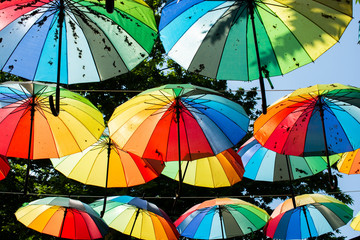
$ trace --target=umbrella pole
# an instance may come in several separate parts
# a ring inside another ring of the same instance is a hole
[[[61,63],[61,59],[62,39],[63,25],[65,14],[64,0],[60,0],[59,13],[59,17],[58,21],[59,27],[59,38],[58,57],[57,76],[56,91],[55,98],[56,96],[55,103],[54,105],[54,100],[53,95],[49,95],[49,103],[51,111],[54,116],[58,116],[59,115],[60,107],[60,79]]]
[[[65,207],[64,215],[62,223],[60,232],[58,237],[61,238],[62,237],[63,227],[64,229],[64,224],[67,213],[67,208]]]
[[[254,11],[253,0],[248,0],[248,3],[252,25],[253,34],[255,47],[256,52],[257,62],[259,74],[259,80],[261,92],[262,102],[262,108],[263,114],[266,114],[267,112],[267,107],[265,90],[264,81],[262,74],[261,68],[261,64],[259,51],[257,41],[256,31],[254,17]]]
[[[31,102],[30,104],[31,108],[30,113],[30,131],[28,152],[27,167],[25,180],[24,191],[24,195],[27,195],[28,180],[30,171],[31,159],[32,138],[33,132],[33,128],[35,109],[36,104],[35,101],[35,96],[32,96]]]
[[[289,178],[291,193],[292,201],[294,209],[296,208],[296,204],[294,191],[292,181],[291,168],[290,170],[289,156],[287,155],[285,155],[286,159],[287,166]]]
[[[337,186],[336,181],[334,181],[334,177],[332,174],[330,163],[328,148],[326,136],[324,118],[324,112],[322,100],[320,94],[319,99],[319,110],[321,119],[323,135],[325,148],[325,153],[327,160],[327,164],[329,180],[330,185],[331,189],[335,189]]]
[[[309,232],[310,238],[312,238],[310,227],[306,212],[305,207],[306,206],[303,206],[301,207],[304,213],[304,214],[306,221]]]
[[[224,231],[222,221],[223,223],[223,218],[220,205],[218,205],[219,215],[220,219],[220,223],[221,229],[222,239],[226,239],[224,237]]]
[[[176,114],[177,127],[178,147],[178,157],[179,175],[179,187],[177,197],[180,198],[182,189],[182,185],[183,179],[181,167],[181,151],[180,134],[180,122],[179,124],[180,118],[180,107],[179,100],[180,99],[176,98],[176,102],[175,106]]]
[[[106,144],[108,145],[107,150],[107,166],[105,187],[105,192],[104,199],[103,210],[101,212],[100,217],[103,218],[106,208],[107,196],[108,181],[109,167],[109,166],[111,150],[111,140],[109,137],[109,142]]]
[[[134,222],[129,235],[129,239],[131,240],[131,236],[135,225],[140,211],[140,208],[137,208],[137,210]]]

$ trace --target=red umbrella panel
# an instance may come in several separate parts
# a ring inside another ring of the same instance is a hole
[[[0,180],[1,180],[5,179],[7,175],[11,168],[7,159],[5,156],[0,155]]]

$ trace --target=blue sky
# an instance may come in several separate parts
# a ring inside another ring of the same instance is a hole
[[[321,56],[314,62],[293,71],[283,76],[270,78],[276,91],[266,91],[268,105],[272,104],[273,102],[296,89],[311,86],[317,84],[325,84],[338,83],[360,87],[360,45],[357,44],[358,40],[358,34],[360,14],[360,4],[354,4],[354,18],[350,23],[339,42]],[[347,175],[343,174],[343,178],[339,180],[339,185],[342,190],[350,194],[355,200],[354,204],[349,206],[354,210],[354,216],[360,211],[360,175]],[[251,82],[228,81],[229,89],[236,89],[239,87],[246,89],[259,86],[258,81]],[[360,232],[352,229],[349,224],[339,229],[349,239],[356,236],[360,236]],[[266,82],[266,90],[271,88]],[[261,104],[259,101],[258,108],[261,109]]]

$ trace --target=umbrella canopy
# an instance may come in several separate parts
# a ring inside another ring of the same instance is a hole
[[[62,197],[50,197],[41,199],[31,202],[20,208],[15,213],[17,220],[24,224],[26,226],[39,232],[61,238],[76,239],[99,239],[104,237],[108,231],[108,227],[104,221],[100,217],[90,206],[80,201]]]
[[[298,179],[308,177],[316,174],[326,169],[327,167],[327,161],[326,156],[313,156],[303,157],[280,154],[261,146],[261,144],[253,137],[239,148],[238,153],[240,156],[245,167],[244,177],[254,180],[261,181],[267,181],[271,182],[276,181],[284,181]],[[330,155],[330,165],[332,165],[341,158],[339,154]]]
[[[240,80],[245,81],[260,79],[263,101],[265,96],[263,77],[282,75],[299,67],[312,62],[332,46],[337,43],[352,18],[352,1],[340,1],[336,0],[320,1],[311,0],[301,1],[268,0],[264,1],[254,0],[229,1],[221,0],[217,1],[197,0],[168,0],[162,11],[159,28],[160,38],[169,57],[186,69],[209,77],[221,80]],[[263,107],[266,111],[266,103]]]
[[[357,213],[357,214],[352,220],[350,224],[350,225],[354,230],[359,231],[360,231],[360,212]]]
[[[128,235],[141,239],[149,240],[164,239],[170,239],[174,240],[178,239],[179,235],[174,225],[166,213],[155,205],[145,200],[139,198],[128,196],[114,196],[107,199],[107,208],[103,219],[109,226],[109,227]],[[99,200],[89,205],[97,212],[102,212],[104,200]]]
[[[340,201],[332,197],[319,194],[306,194],[295,197],[296,204],[296,208],[293,207],[293,204],[291,199],[286,200],[275,209],[271,216],[271,217],[264,230],[266,235],[274,239],[304,239],[318,236],[328,232],[331,232],[336,229],[347,224],[353,218],[353,210]]]
[[[224,239],[236,237],[251,233],[263,227],[269,219],[269,215],[262,209],[254,205],[239,199],[229,198],[217,198],[203,202],[194,206],[188,210],[175,221],[175,224],[181,236],[196,239]]]
[[[116,108],[108,123],[110,136],[120,147],[130,152],[145,158],[167,161],[192,160],[215,155],[237,144],[248,131],[249,119],[243,108],[238,104],[225,98],[213,90],[188,84],[170,84],[145,91]]]
[[[299,89],[279,100],[269,107],[267,115],[261,115],[254,123],[254,137],[265,147],[276,152],[283,154],[299,156],[323,156],[327,150],[329,154],[334,154],[352,151],[360,148],[360,139],[356,133],[360,128],[360,117],[357,113],[360,106],[360,88],[353,87],[340,84],[321,84]],[[324,147],[324,138],[326,139],[327,147]],[[324,120],[324,127],[321,125]]]
[[[337,166],[337,168],[340,172],[351,175],[352,174],[360,174],[360,160],[359,149],[356,150],[342,154],[341,158],[338,163]]]
[[[1,180],[5,179],[7,175],[11,168],[7,159],[5,156],[0,155],[0,180]]]
[[[353,87],[340,84],[323,84],[299,89],[279,100],[269,107],[266,115],[261,115],[254,123],[254,137],[265,147],[278,153],[289,155],[302,156],[328,156],[334,154],[352,151],[360,147],[360,139],[357,134],[360,129],[360,116],[358,113],[360,109],[360,88]],[[331,178],[330,159],[328,159],[328,170]]]
[[[110,140],[108,136],[103,135],[98,141],[83,151],[81,152],[59,158],[52,158],[51,160],[56,170],[57,170],[64,174],[65,176],[85,184],[103,187],[130,187],[143,184],[159,176],[165,165],[159,160],[143,159],[131,153],[126,152],[120,149],[115,143]]]
[[[90,101],[78,94],[62,88],[60,93],[62,101],[60,108],[61,116],[55,117],[51,113],[48,96],[54,93],[56,86],[33,82],[8,82],[0,85],[0,150],[0,154],[13,157],[35,159],[41,159],[55,157],[60,157],[82,151],[98,140],[105,127],[102,114]]]
[[[215,156],[203,158],[192,161],[182,161],[181,166],[183,174],[183,182],[195,186],[213,188],[228,187],[233,185],[241,181],[244,173],[244,168],[241,159],[234,150],[230,148],[220,153]],[[164,170],[163,169],[162,174],[179,181],[179,170],[177,162],[166,162]]]
[[[13,0],[11,1],[1,1],[0,6],[1,11],[0,22],[0,70],[14,74],[30,80],[50,82],[57,82],[58,70],[60,77],[60,83],[67,84],[98,82],[128,72],[148,56],[152,49],[154,42],[157,37],[157,29],[153,11],[141,0],[131,0],[115,1],[115,10],[111,15],[105,11],[105,1],[79,0]]]

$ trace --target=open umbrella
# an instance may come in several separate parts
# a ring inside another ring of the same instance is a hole
[[[299,89],[279,100],[269,107],[266,115],[261,115],[254,123],[254,137],[265,147],[278,153],[289,155],[302,156],[328,156],[334,154],[352,151],[360,147],[360,139],[357,134],[360,129],[360,116],[358,113],[360,109],[360,88],[353,87],[340,84],[325,84]],[[328,170],[331,178],[330,160],[328,157]]]
[[[64,174],[65,176],[85,184],[103,187],[105,188],[105,200],[104,209],[105,211],[107,192],[107,188],[122,187],[130,187],[146,183],[159,176],[165,166],[163,162],[156,160],[141,158],[131,153],[126,152],[122,150],[107,136],[103,135],[98,141],[83,151],[81,152],[59,158],[52,158],[51,160],[56,170],[57,170]]]
[[[169,84],[147,90],[129,100],[115,109],[108,123],[110,136],[121,148],[144,158],[157,159],[164,161],[178,161],[181,172],[181,161],[188,161],[216,155],[223,151],[232,147],[240,141],[246,133],[249,125],[249,119],[243,108],[238,104],[225,98],[213,90],[188,84]],[[182,175],[180,171],[180,184],[182,180]]]
[[[182,161],[181,166],[183,174],[183,182],[195,186],[212,188],[227,187],[231,186],[242,180],[244,172],[244,168],[241,159],[234,150],[230,148],[214,156],[199,159],[192,161]],[[162,174],[179,181],[179,168],[177,162],[166,162],[164,170],[163,169]]]
[[[61,238],[78,239],[99,239],[104,237],[108,231],[108,226],[90,206],[80,201],[62,197],[48,197],[42,199],[36,200],[25,205],[17,210],[15,214],[17,219],[26,226],[39,232]]]
[[[261,144],[253,137],[239,148],[238,153],[240,156],[245,167],[244,177],[258,181],[267,181],[271,182],[276,181],[285,181],[298,179],[308,177],[316,174],[326,169],[327,167],[327,160],[326,156],[313,156],[303,157],[280,154],[261,146]],[[329,156],[331,166],[332,165],[341,158],[339,154]]]
[[[231,1],[219,0],[215,1],[203,0],[168,0],[162,11],[159,28],[160,38],[169,57],[174,60],[187,70],[221,80],[239,80],[246,81],[259,79],[262,93],[264,115],[266,111],[266,103],[263,77],[282,75],[299,67],[312,62],[332,46],[337,43],[352,18],[352,1],[329,0],[325,1],[308,0],[298,1],[272,0],[245,0]]]
[[[166,213],[155,205],[145,200],[136,197],[126,196],[115,196],[108,198],[107,209],[103,218],[105,222],[109,225],[109,227],[128,235],[141,239],[150,240],[165,239],[174,240],[178,239],[179,235],[174,225]],[[103,207],[102,205],[104,201],[102,199],[96,201],[90,205],[94,210],[98,212],[102,211]]]
[[[5,156],[0,155],[0,180],[1,180],[5,179],[7,175],[11,168],[7,159]]]
[[[142,1],[131,0],[115,1],[114,12],[110,14],[105,11],[105,0],[98,1],[86,0],[81,1],[73,0],[16,0],[12,1],[0,1],[1,12],[0,21],[0,70],[14,74],[30,80],[50,82],[67,84],[97,82],[128,72],[148,56],[157,37],[157,29],[153,11]]]
[[[30,167],[30,159],[41,159],[55,157],[60,157],[84,150],[90,145],[97,141],[104,129],[104,121],[101,112],[89,101],[80,95],[65,89],[61,88],[60,94],[62,103],[60,107],[61,116],[55,117],[51,112],[49,104],[49,95],[53,94],[56,88],[54,85],[50,85],[32,82],[8,82],[0,85],[0,154],[8,156],[28,159],[28,165],[25,186],[26,193],[27,180]]]
[[[217,199],[208,200],[194,206],[188,210],[175,221],[175,224],[181,236],[194,239],[224,239],[242,236],[253,232],[263,227],[269,219],[269,216],[266,211],[254,205],[239,199],[231,198],[215,198]]]
[[[286,200],[275,209],[271,216],[271,218],[264,229],[266,235],[274,239],[305,239],[318,236],[336,229],[347,224],[353,218],[353,210],[340,201],[332,197],[319,194],[303,194],[305,195],[296,196],[296,207],[294,207],[291,199]]]
[[[338,171],[339,171],[346,174],[360,174],[360,162],[359,149],[354,150],[356,151],[347,152],[342,154],[341,158],[337,164],[337,167]]]

